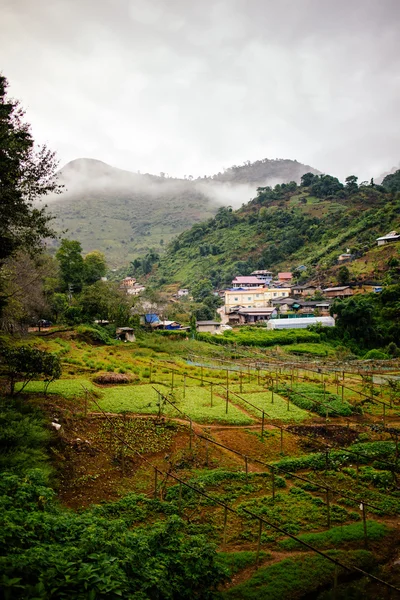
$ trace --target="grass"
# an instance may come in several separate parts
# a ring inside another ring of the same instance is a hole
[[[60,379],[51,383],[48,387],[47,394],[56,394],[69,399],[71,398],[84,396],[85,392],[82,385],[92,392],[96,390],[95,386],[88,379]],[[44,393],[45,383],[42,381],[30,381],[24,389],[24,393]],[[22,387],[22,383],[16,383],[16,391]]]
[[[241,394],[242,397],[261,409],[265,411],[266,418],[276,419],[280,421],[301,422],[309,418],[310,416],[308,412],[290,403],[288,408],[287,401],[277,394],[274,393],[274,401],[272,404],[272,391],[265,391],[257,393],[245,393]],[[235,396],[232,395],[233,400],[245,408],[250,413],[259,418],[261,417],[261,412],[250,406]]]
[[[167,402],[162,401],[161,411],[163,415],[174,417],[180,417],[182,412],[194,421],[201,423],[211,423],[215,422],[242,425],[252,424],[252,419],[246,415],[235,406],[229,404],[227,414],[225,400],[214,392],[213,397],[213,406],[211,407],[210,391],[204,388],[196,387],[187,389],[184,399],[182,389],[178,389],[173,393],[167,388],[159,384],[146,384],[135,386],[117,386],[103,390],[103,397],[99,400],[99,404],[103,410],[111,412],[120,412],[127,411],[145,414],[159,414],[159,397],[154,387],[171,401],[177,410]]]
[[[323,532],[317,533],[299,534],[299,539],[317,548],[325,549],[338,546],[348,542],[363,541],[364,537],[363,523],[353,523],[355,524],[345,525],[339,527],[335,527]],[[366,521],[368,539],[373,540],[378,540],[385,536],[387,532],[387,527],[383,524],[373,521]],[[306,548],[291,538],[287,538],[279,542],[279,546],[286,550],[306,550]]]
[[[231,576],[248,567],[255,565],[257,556],[257,553],[252,551],[240,551],[238,552],[219,552],[218,555],[217,560],[222,566],[226,567],[229,571]],[[264,551],[260,551],[260,560],[262,561],[270,557],[270,553]]]
[[[277,563],[261,568],[248,580],[224,592],[223,598],[231,600],[265,600],[300,599],[324,586],[332,586],[335,569],[335,564],[322,557],[313,555],[294,558],[289,558]],[[374,559],[373,554],[364,550],[351,551],[353,552],[330,551],[329,555],[342,562],[366,569],[374,567]],[[339,574],[344,571],[339,568]]]

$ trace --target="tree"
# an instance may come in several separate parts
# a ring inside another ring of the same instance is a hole
[[[387,191],[392,192],[400,191],[400,169],[395,172],[395,173],[387,175],[382,181],[382,185]]]
[[[84,279],[85,283],[90,285],[104,277],[107,271],[107,267],[105,259],[104,254],[96,250],[87,254],[83,260],[84,264]]]
[[[350,272],[348,268],[344,265],[339,268],[338,275],[338,280],[341,285],[344,285],[348,283],[350,278]]]
[[[60,247],[56,253],[56,257],[59,263],[60,269],[60,275],[62,288],[65,292],[72,286],[74,292],[79,292],[81,289],[84,281],[85,269],[84,261],[81,253],[82,251],[81,244],[77,241],[74,240],[62,239]]]
[[[314,181],[316,176],[313,173],[309,172],[304,174],[303,174],[301,178],[301,186],[304,187],[308,187],[313,184]]]
[[[357,182],[359,178],[353,175],[352,175],[347,177],[346,176],[345,182],[346,186],[346,190],[349,195],[352,194],[356,193],[358,190],[358,186]]]
[[[203,302],[206,297],[212,294],[213,287],[211,281],[208,279],[204,278],[200,280],[199,279],[198,283],[193,286],[192,290],[192,294],[194,301],[199,303]]]
[[[16,381],[22,380],[23,384],[20,391],[22,391],[32,379],[42,376],[46,380],[45,392],[50,382],[61,376],[61,365],[59,357],[50,353],[33,348],[21,346],[16,348],[1,347],[0,352],[0,362],[6,371],[9,383],[11,396],[13,395]]]
[[[372,300],[366,296],[362,295],[345,299],[339,299],[335,300],[330,309],[330,313],[332,316],[336,315],[336,325],[340,333],[354,340],[359,344],[366,347],[373,347],[378,338],[375,315],[376,309]]]
[[[111,282],[97,281],[93,285],[85,287],[77,300],[77,308],[80,308],[83,320],[92,321],[96,319],[113,321],[116,325],[126,325],[130,317],[130,307],[129,298],[124,293],[119,291],[117,284]]]
[[[40,248],[42,239],[48,237],[56,237],[54,232],[48,224],[52,217],[46,212],[45,207],[40,209],[36,207],[37,202],[49,193],[61,191],[55,178],[57,164],[54,153],[43,146],[35,148],[29,125],[24,120],[24,112],[17,101],[9,98],[7,94],[8,83],[6,78],[0,74],[0,200],[1,208],[0,231],[0,268],[2,268],[4,261],[19,249],[24,248],[32,255]],[[3,295],[0,283],[0,311],[7,301]]]

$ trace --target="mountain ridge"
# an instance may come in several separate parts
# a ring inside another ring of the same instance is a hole
[[[319,173],[316,169],[290,159],[265,159],[252,163],[248,161],[239,166],[235,165],[215,175],[195,178],[173,178],[162,173],[156,175],[123,170],[96,159],[80,158],[69,162],[59,171],[58,178],[65,190],[62,194],[49,198],[50,210],[55,217],[55,229],[68,232],[68,237],[80,241],[85,252],[97,249],[104,252],[111,267],[119,267],[148,252],[151,247],[159,251],[178,234],[195,224],[214,216],[221,205],[239,206],[255,196],[257,187],[272,182],[299,181],[303,172]]]

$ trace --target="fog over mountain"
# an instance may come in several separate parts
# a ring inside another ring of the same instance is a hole
[[[57,151],[62,165],[78,156],[94,157],[132,171],[200,176],[249,159],[253,161],[262,156],[290,156],[341,178],[354,174],[362,181],[379,175],[398,162],[400,123],[398,118],[400,51],[400,1],[394,0],[204,0],[200,2],[192,0],[51,0],[5,0],[1,3],[0,38],[1,69],[10,82],[10,93],[21,100],[36,139]]]
[[[213,216],[221,205],[237,208],[255,196],[257,187],[292,181],[299,182],[302,174],[309,171],[319,173],[316,169],[292,160],[277,159],[273,160],[266,159],[230,168],[213,176],[194,179],[181,179],[169,177],[164,173],[157,175],[135,173],[116,168],[98,160],[82,158],[70,162],[59,171],[58,180],[64,187],[63,194],[48,198],[49,211],[56,216],[55,226],[60,231],[66,231],[65,236],[80,241],[85,252],[95,249],[103,251],[112,266],[120,266],[151,248],[162,249],[174,236],[193,225]]]

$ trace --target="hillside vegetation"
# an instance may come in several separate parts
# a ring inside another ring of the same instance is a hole
[[[214,216],[220,205],[240,205],[255,194],[257,186],[297,180],[308,170],[318,172],[310,167],[291,160],[263,160],[232,167],[214,176],[195,179],[190,175],[182,179],[173,178],[161,172],[159,176],[129,172],[114,168],[100,161],[89,159],[78,159],[67,164],[59,173],[59,182],[64,185],[63,193],[50,199],[50,209],[56,218],[54,227],[60,231],[67,231],[68,238],[79,240],[85,253],[97,249],[104,252],[110,265],[114,267],[126,264],[137,256],[145,254],[150,248],[161,249],[177,234],[206,219]]]
[[[234,276],[249,274],[253,269],[294,270],[302,264],[308,268],[301,277],[321,283],[337,283],[335,271],[338,256],[349,248],[356,261],[347,265],[351,273],[364,279],[382,277],[388,270],[387,262],[397,250],[396,246],[377,248],[376,238],[400,226],[400,197],[395,185],[385,187],[364,183],[358,186],[356,177],[349,177],[345,186],[332,176],[311,176],[302,178],[302,183],[299,187],[295,182],[269,187],[259,187],[255,198],[236,211],[228,207],[221,207],[214,218],[195,225],[174,240],[161,260],[157,273],[157,279],[163,283],[175,281],[185,285],[191,285],[201,277],[209,277],[214,286],[222,286],[230,283]]]

